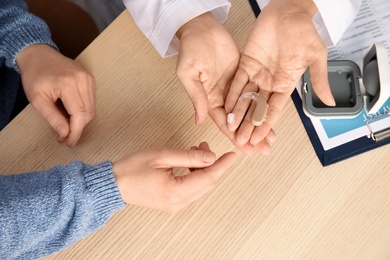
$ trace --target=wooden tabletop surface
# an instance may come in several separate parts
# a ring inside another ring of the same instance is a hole
[[[271,155],[267,157],[257,154],[251,157],[240,154],[236,163],[220,180],[215,190],[177,214],[173,215],[152,209],[130,206],[114,215],[105,227],[63,251],[46,258],[51,259],[373,259],[390,259],[390,166],[389,162],[390,146],[384,146],[325,168],[320,164],[294,106],[290,100],[275,130],[278,136]],[[97,116],[86,128],[78,146],[73,149],[57,144],[54,133],[40,115],[29,106],[10,124],[0,134],[0,173],[7,174],[43,170],[58,164],[66,164],[73,160],[80,160],[93,164],[107,159],[117,160],[127,153],[148,147],[165,146],[176,148],[188,148],[203,141],[208,141],[212,150],[219,155],[227,151],[237,150],[209,118],[202,126],[195,126],[192,105],[183,87],[175,75],[176,57],[162,59],[134,23],[129,13],[125,10],[76,60],[95,75],[97,83]],[[233,6],[226,25],[241,49],[255,18],[247,1],[232,0]]]

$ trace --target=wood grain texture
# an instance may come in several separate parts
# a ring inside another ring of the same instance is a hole
[[[323,168],[317,158],[293,104],[289,102],[276,129],[278,139],[270,156],[255,155],[250,157],[241,154],[233,167],[223,176],[215,190],[176,215],[171,215],[155,210],[130,206],[114,215],[105,227],[65,250],[45,259],[376,259],[390,259],[390,166],[388,161],[390,146],[385,146],[328,167]],[[161,59],[147,40],[136,27],[129,14],[125,10],[76,60],[94,74],[97,81],[97,116],[86,128],[80,143],[76,148],[70,149],[56,143],[54,134],[40,116],[29,106],[0,134],[0,172],[6,174],[46,169],[57,164],[65,164],[73,160],[82,160],[93,164],[108,159],[114,160],[129,152],[152,146],[168,146],[178,148],[187,148],[204,140],[219,154],[235,149],[209,118],[202,126],[195,126],[192,105],[175,75],[176,57]],[[254,20],[248,1],[232,0],[233,6],[226,25],[241,48]]]

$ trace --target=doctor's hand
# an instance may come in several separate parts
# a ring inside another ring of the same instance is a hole
[[[241,114],[235,122],[229,126],[230,131],[236,132],[236,140],[238,144],[250,142],[253,146],[265,140],[281,115],[282,111],[291,94],[305,70],[310,66],[311,78],[315,92],[326,105],[335,105],[334,100],[329,88],[327,69],[327,49],[317,32],[311,18],[318,11],[312,0],[271,0],[269,4],[264,8],[255,23],[245,45],[240,61],[239,67],[227,97],[225,106],[228,113],[232,111],[240,95],[245,92],[259,92],[268,103],[268,111],[266,120],[260,126],[254,127],[251,123],[249,113],[244,118],[245,112]]]
[[[235,142],[235,135],[228,130],[226,122],[225,99],[232,80],[237,69],[240,55],[239,51],[233,39],[222,24],[215,19],[213,15],[209,13],[205,13],[191,20],[181,27],[176,34],[180,41],[180,47],[177,64],[177,75],[184,86],[193,104],[195,112],[195,120],[197,124],[201,124],[209,114],[221,131],[241,150],[247,153],[252,153],[254,148],[249,143],[238,146]]]
[[[194,146],[189,150],[177,150],[166,148],[157,148],[144,150],[133,153],[113,163],[113,169],[122,198],[125,203],[135,205],[159,209],[168,212],[175,213],[181,210],[213,189],[226,170],[233,164],[236,154],[232,152],[222,155],[218,160],[215,154],[211,151],[207,143],[203,142],[198,147]],[[174,172],[174,168],[190,168],[189,173],[185,175],[176,176]]]
[[[27,47],[18,55],[16,60],[21,74],[23,86],[27,97],[33,107],[45,118],[48,123],[56,132],[58,142],[65,142],[70,147],[74,147],[79,139],[85,126],[92,120],[95,115],[95,80],[93,76],[78,64],[74,61],[64,56],[48,45],[38,44]]]

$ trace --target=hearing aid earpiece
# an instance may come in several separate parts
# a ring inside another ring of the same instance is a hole
[[[249,92],[242,94],[238,100],[235,107],[232,113],[227,114],[227,123],[229,124],[233,124],[235,120],[235,111],[237,107],[237,106],[244,98],[248,98],[253,100],[256,103],[255,108],[251,117],[251,123],[255,126],[260,126],[265,120],[267,116],[268,105],[266,101],[259,93],[253,92]]]

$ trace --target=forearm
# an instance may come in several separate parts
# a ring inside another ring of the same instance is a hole
[[[53,41],[52,42],[49,29],[45,22],[39,18],[28,12],[27,6],[23,0],[2,0],[0,3],[0,57],[5,57],[6,66],[18,70],[18,68],[15,60],[17,56],[24,48],[36,43],[47,44],[55,48],[57,48]]]
[[[14,258],[18,257],[31,259],[48,255],[63,249],[102,227],[108,220],[112,214],[124,207],[112,170],[111,163],[106,162],[93,166],[78,162],[73,162],[66,166],[58,166],[47,171],[7,176],[0,176],[0,242],[0,258]]]
[[[227,15],[230,8],[230,4],[229,0],[199,0],[195,1],[179,0],[151,0],[147,1],[129,0],[123,0],[126,7],[131,14],[134,20],[140,29],[151,42],[162,57],[165,57],[173,55],[177,53],[179,49],[179,40],[175,35],[181,26],[190,20],[204,13],[209,12],[219,21],[222,23],[227,19]]]

